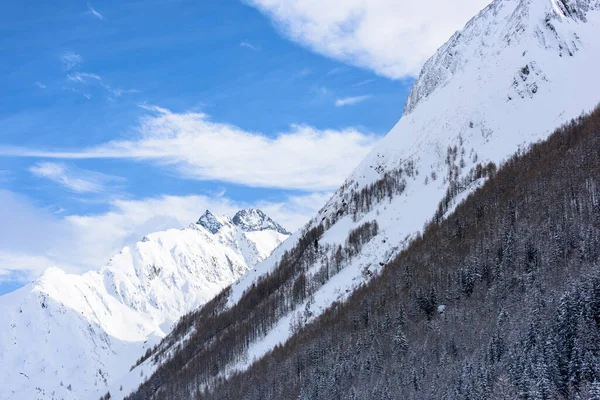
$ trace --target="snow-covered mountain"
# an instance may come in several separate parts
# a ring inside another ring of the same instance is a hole
[[[600,0],[495,0],[458,32],[426,63],[407,100],[404,114],[397,124],[353,172],[342,186],[311,221],[309,228],[327,220],[333,223],[325,232],[321,241],[336,246],[344,244],[349,232],[367,221],[377,220],[380,231],[351,262],[315,293],[311,319],[316,317],[334,301],[342,300],[372,275],[363,273],[366,267],[374,274],[432,219],[450,187],[454,188],[444,215],[482,183],[484,178],[475,179],[470,172],[491,162],[499,164],[521,148],[547,137],[554,129],[596,106],[600,101],[600,83],[598,68],[600,64]],[[406,185],[402,193],[374,202],[369,212],[360,212],[354,217],[352,197],[371,185],[401,171],[399,179]],[[250,347],[250,360],[264,354],[276,344],[284,342],[290,335],[291,313],[275,326],[267,336]],[[283,248],[261,263],[232,286],[229,305],[233,305],[253,282],[276,265]],[[290,249],[300,236],[300,231],[285,243]]]
[[[273,230],[285,235],[290,235],[291,233],[286,230],[260,210],[258,209],[245,209],[238,212],[233,218],[232,222],[246,232],[254,231]]]
[[[203,304],[237,279],[255,264],[266,257],[289,236],[288,232],[258,209],[240,210],[232,219],[226,216],[218,217],[207,211],[197,222],[182,230],[173,229],[148,235],[131,247],[126,247],[99,270],[79,275],[69,274],[57,268],[47,269],[40,278],[23,288],[0,298],[0,399],[82,399],[103,391],[108,383],[126,373],[139,357],[168,333],[180,316]]]
[[[336,301],[343,301],[355,289],[375,274],[433,219],[441,218],[485,180],[487,174],[511,155],[532,143],[547,137],[555,128],[597,105],[600,100],[600,80],[597,75],[600,62],[600,0],[495,0],[458,32],[426,63],[407,100],[404,115],[393,129],[361,163],[326,205],[311,221],[305,229],[295,234],[270,256],[232,285],[223,313],[232,310],[257,281],[279,267],[284,252],[300,244],[306,233],[322,224],[324,232],[315,244],[320,250],[311,265],[296,276],[313,283],[314,292],[290,311],[287,306],[279,307],[283,316],[270,323],[268,330],[242,349],[246,353],[219,370],[218,376],[225,377],[233,371],[244,369],[279,343],[285,342],[294,332],[292,327],[310,322]],[[337,246],[347,246],[350,232],[369,221],[377,221],[379,229],[376,235],[363,245],[358,253],[344,260],[339,271],[331,274],[329,260],[336,260]],[[291,296],[292,282],[280,286],[281,296]],[[149,362],[139,368],[157,368]],[[135,370],[130,375],[131,379],[140,373]],[[325,282],[322,271],[327,266]]]

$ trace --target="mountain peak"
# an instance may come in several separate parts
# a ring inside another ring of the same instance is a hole
[[[217,217],[208,210],[206,210],[204,214],[198,220],[197,224],[202,226],[206,229],[213,234],[215,234],[222,228],[223,224]]]
[[[580,22],[586,22],[588,12],[600,8],[600,0],[495,0],[468,22],[463,29],[455,33],[425,64],[406,101],[404,111],[405,116],[410,114],[435,91],[451,82],[454,76],[465,69],[470,64],[478,64],[480,59],[488,59],[499,54],[502,48],[512,48],[511,56],[518,55],[526,62],[530,51],[544,50],[548,53],[553,52],[560,57],[573,57],[583,45],[576,30],[581,28]]]
[[[60,398],[72,400],[90,397],[96,399],[107,391],[106,384],[127,375],[130,366],[172,328],[179,318],[207,302],[265,258],[287,238],[267,231],[249,235],[238,234],[242,230],[234,226],[228,216],[217,216],[207,210],[192,229],[170,229],[149,234],[141,241],[123,248],[105,266],[80,275],[68,273],[57,267],[49,267],[36,280],[20,289],[0,297],[0,374],[2,378],[0,400],[44,398]],[[122,398],[128,393],[112,390]],[[59,354],[74,354],[78,356],[64,358]],[[35,359],[36,363],[21,363],[29,359]],[[207,231],[216,232],[213,237]]]
[[[290,233],[280,225],[267,216],[261,209],[250,208],[239,210],[232,219],[233,224],[245,231],[259,231],[269,229],[271,229],[283,234],[290,235]]]

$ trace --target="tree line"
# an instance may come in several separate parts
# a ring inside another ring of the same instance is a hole
[[[379,233],[377,221],[370,221],[362,224],[350,232],[344,246],[339,245],[334,253],[331,245],[319,243],[324,231],[322,224],[304,231],[294,248],[285,252],[272,271],[262,276],[245,291],[238,302],[230,308],[225,307],[230,291],[230,287],[199,309],[182,317],[170,335],[154,348],[148,351],[136,364],[140,363],[153,356],[153,362],[161,364],[157,371],[132,394],[126,399],[171,398],[172,392],[184,399],[200,392],[210,385],[220,381],[227,368],[238,362],[245,362],[249,345],[267,334],[282,317],[294,310],[317,291],[330,277],[337,273],[359,253],[362,247]]]
[[[550,138],[511,158],[479,189],[444,220],[433,220],[416,240],[367,285],[358,289],[346,303],[335,305],[313,322],[303,327],[284,346],[279,346],[248,369],[216,383],[194,397],[198,399],[263,399],[267,398],[334,399],[450,398],[459,399],[598,399],[600,392],[600,108],[575,120],[556,131]]]

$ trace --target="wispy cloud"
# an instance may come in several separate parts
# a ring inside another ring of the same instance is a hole
[[[327,72],[327,75],[333,75],[341,73],[346,71],[349,68],[342,66],[338,67],[336,67],[332,69]]]
[[[71,51],[61,54],[60,58],[64,70],[68,71],[79,68],[84,61],[82,56],[78,54]]]
[[[92,5],[88,3],[88,13],[100,20],[105,20],[105,17],[91,6]]]
[[[366,85],[375,81],[375,79],[365,79],[367,80],[360,81],[352,85],[354,87],[358,87]]]
[[[340,98],[335,101],[335,106],[338,107],[346,106],[351,105],[355,105],[364,101],[370,98],[372,96],[366,95],[362,95],[364,96],[356,96],[350,97]]]
[[[109,99],[113,100],[125,94],[130,94],[139,93],[139,90],[135,89],[124,89],[117,87],[115,87],[105,82],[103,78],[97,74],[84,72],[74,72],[68,74],[66,77],[67,81],[73,84],[97,84],[106,90],[109,94]],[[76,93],[80,93],[88,99],[92,99],[92,93],[82,91],[72,87],[66,89]]]
[[[322,99],[323,98],[332,95],[332,94],[331,90],[326,87],[318,85],[312,87],[312,92],[316,93],[317,96]]]
[[[242,41],[241,43],[240,41],[240,47],[244,47],[250,49],[254,51],[259,51],[262,49],[258,46],[256,46],[252,44],[251,43],[246,41]]]
[[[34,279],[39,275],[47,268],[53,266],[53,262],[42,254],[37,255],[18,252],[8,249],[0,250],[0,282],[20,282],[24,284]]]
[[[310,68],[306,67],[299,71],[296,75],[299,78],[303,78],[311,74],[312,72],[312,70]]]
[[[249,0],[247,1],[273,20],[281,33],[292,40],[318,53],[349,64],[371,70],[382,76],[394,79],[417,75],[422,65],[432,53],[481,9],[489,4],[490,0],[457,0],[453,1],[441,0],[420,1],[408,0],[359,0],[345,1],[283,0]]]
[[[79,169],[68,166],[62,163],[48,162],[39,162],[30,168],[29,171],[36,176],[41,178],[45,178],[64,187],[69,190],[76,193],[100,193],[106,191],[106,185],[112,182],[123,181],[122,178],[107,175],[97,172]]]
[[[136,89],[124,89],[112,87],[111,85],[102,82],[102,86],[113,96],[111,97],[117,98],[125,94],[130,94],[139,93],[140,91]]]
[[[0,189],[0,219],[9,229],[0,229],[0,279],[4,281],[10,279],[15,272],[26,274],[28,279],[33,278],[45,268],[53,264],[47,257],[54,255],[54,251],[70,251],[67,245],[59,245],[58,242],[67,237],[67,230],[64,225],[59,223],[55,215],[45,208],[35,204],[27,198],[6,190]],[[43,229],[31,229],[35,226],[43,227]]]
[[[66,78],[70,81],[74,82],[78,82],[82,83],[87,82],[91,80],[101,81],[102,79],[99,75],[91,73],[81,72],[74,72],[76,73],[68,74]]]
[[[93,97],[91,93],[81,90],[78,88],[70,86],[64,86],[63,85],[62,90],[82,96],[89,100]]]
[[[46,85],[38,81],[35,82],[36,86],[37,86],[41,89],[46,89],[47,87]]]
[[[88,91],[82,90],[80,85],[99,85],[107,91],[109,100],[113,100],[125,94],[139,93],[138,89],[124,89],[113,86],[105,81],[100,75],[93,73],[80,71],[80,67],[84,62],[83,56],[70,51],[62,54],[60,58],[63,68],[66,72],[66,79],[67,83],[62,89],[75,93],[80,94],[88,100],[92,98],[92,94]],[[39,88],[47,88],[43,83],[36,82]]]
[[[222,181],[250,186],[319,191],[337,188],[356,165],[374,146],[379,138],[371,134],[361,132],[354,128],[339,130],[329,129],[321,130],[305,125],[292,125],[288,132],[282,132],[272,137],[254,132],[249,132],[232,125],[211,121],[207,115],[193,112],[177,113],[158,107],[144,106],[153,112],[141,119],[137,137],[127,140],[117,140],[77,151],[50,151],[0,146],[0,155],[63,159],[81,159],[118,158],[150,161],[174,169],[184,178],[202,180]]]

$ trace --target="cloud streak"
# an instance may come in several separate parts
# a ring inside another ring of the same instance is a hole
[[[490,0],[432,0],[425,2],[409,0],[348,0],[344,2],[304,0],[245,0],[251,5],[257,8],[274,21],[277,28],[286,37],[318,53],[349,64],[371,70],[382,76],[395,79],[418,75],[421,66],[454,32],[462,27],[469,19],[490,2]]]
[[[115,88],[107,84],[102,84],[103,87],[115,98],[119,97],[125,94],[131,94],[140,93],[140,91],[136,89],[127,89]]]
[[[112,86],[104,81],[102,77],[97,74],[93,73],[74,71],[67,74],[66,78],[68,82],[74,85],[95,84],[100,86],[106,90],[109,94],[109,99],[114,99],[120,97],[125,94],[130,94],[139,93],[139,90],[135,89],[124,89]],[[84,92],[81,94],[89,100],[92,96],[90,93]],[[70,90],[76,93],[80,93],[82,92],[71,87]],[[81,58],[81,62],[71,69],[78,68],[83,61]]]
[[[78,54],[70,51],[64,53],[60,56],[60,60],[63,66],[63,68],[67,71],[73,70],[79,68],[84,61],[82,56]]]
[[[375,81],[375,79],[366,79],[353,84],[352,86],[355,87],[363,86],[371,83]]]
[[[83,83],[85,83],[91,80],[99,81],[103,80],[102,79],[99,75],[91,73],[81,72],[74,72],[76,73],[68,74],[67,76],[67,80],[74,82]]]
[[[335,101],[335,106],[337,107],[341,107],[351,105],[355,105],[359,103],[363,102],[369,99],[372,96],[366,95],[362,95],[364,96],[356,96],[350,97],[340,98]]]
[[[375,145],[379,138],[374,135],[361,132],[353,128],[338,130],[329,129],[321,130],[305,125],[291,125],[289,132],[283,132],[271,137],[258,133],[246,131],[233,125],[211,121],[207,115],[193,112],[175,113],[163,108],[147,106],[152,112],[141,119],[136,136],[128,140],[116,140],[96,146],[74,151],[45,150],[0,146],[0,155],[62,159],[97,159],[108,158],[147,161],[173,169],[187,179],[222,181],[254,187],[260,187],[319,191],[336,189],[356,165]]]
[[[240,47],[242,47],[250,49],[254,51],[259,51],[261,50],[260,47],[254,45],[246,41],[242,41],[240,44]]]
[[[91,6],[92,5],[88,3],[88,12],[93,16],[100,20],[105,20],[105,17]]]
[[[47,179],[75,193],[81,194],[86,193],[100,193],[106,191],[107,183],[123,181],[123,178],[116,177],[92,171],[79,169],[68,166],[62,163],[48,162],[39,162],[29,168],[30,172],[37,177]]]

